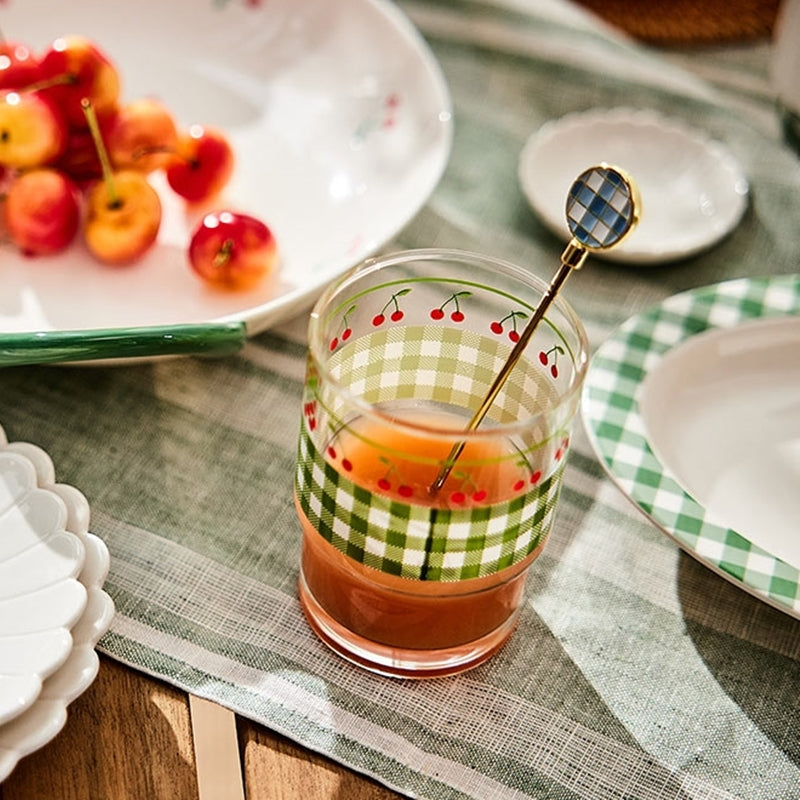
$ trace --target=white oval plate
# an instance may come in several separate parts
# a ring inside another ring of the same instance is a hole
[[[47,497],[52,507],[46,513],[30,517],[56,528],[60,542],[67,535],[80,553],[80,559],[46,556],[51,570],[47,577],[38,569],[24,568],[14,580],[21,581],[26,573],[37,586],[47,583],[48,587],[19,595],[18,600],[30,602],[30,598],[43,598],[47,589],[68,585],[77,589],[74,596],[81,597],[77,613],[61,608],[62,600],[38,604],[32,613],[20,614],[12,634],[0,636],[0,679],[19,692],[24,689],[26,694],[12,698],[11,711],[0,717],[0,783],[8,776],[21,757],[45,745],[61,730],[67,718],[67,706],[89,686],[96,676],[99,663],[94,647],[110,625],[114,612],[113,601],[102,588],[109,569],[109,554],[104,542],[88,531],[90,511],[86,497],[74,487],[56,482],[52,461],[40,447],[24,442],[7,443],[4,431],[0,426],[0,465],[11,464],[14,501],[6,503],[6,513],[0,516],[0,541],[16,536],[19,528],[6,524],[32,495],[37,498],[31,505],[35,508]],[[20,564],[39,547],[35,537],[24,538],[22,547],[9,547],[7,551],[16,553],[3,562]],[[42,627],[36,620],[54,615],[66,623]],[[52,570],[55,564],[62,569],[68,560],[70,578]],[[18,479],[21,473],[34,481],[22,486]]]
[[[739,279],[675,295],[660,305],[628,320],[599,347],[591,362],[584,389],[582,416],[593,447],[615,483],[643,512],[686,551],[729,580],[794,617],[800,618],[800,547],[796,538],[800,508],[797,496],[800,467],[800,275]]]
[[[635,180],[641,196],[641,222],[621,244],[608,252],[598,251],[597,255],[616,261],[644,264],[660,263],[688,257],[709,248],[723,238],[739,223],[747,206],[749,190],[748,179],[727,147],[676,120],[663,117],[650,110],[620,109],[571,114],[545,124],[528,139],[521,153],[518,173],[523,191],[534,210],[553,233],[565,240],[569,235],[565,219],[566,198],[573,181],[588,167],[604,162],[621,167]]]
[[[118,65],[123,84],[123,100],[155,95],[171,108],[181,126],[198,122],[220,126],[230,134],[238,159],[231,185],[217,203],[259,216],[274,230],[282,254],[276,279],[243,294],[208,289],[189,271],[185,255],[190,232],[200,214],[190,214],[159,177],[152,178],[164,204],[164,218],[157,246],[137,264],[114,269],[94,262],[80,242],[58,257],[26,259],[7,243],[0,246],[3,264],[3,292],[0,298],[0,331],[69,330],[243,319],[251,336],[308,306],[325,284],[384,244],[414,216],[436,186],[449,157],[452,134],[451,101],[441,72],[424,40],[402,14],[387,0],[270,0],[261,4],[214,0],[87,0],[78,4],[51,0],[10,0],[3,5],[3,33],[42,51],[57,36],[75,33],[93,38]]]
[[[800,570],[800,375],[800,317],[754,320],[732,328],[716,329],[692,337],[668,353],[646,377],[640,390],[639,405],[651,448],[661,462],[675,475],[680,484],[706,509],[706,518],[738,531],[751,542]]]

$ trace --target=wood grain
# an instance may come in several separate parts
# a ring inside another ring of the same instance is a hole
[[[371,780],[325,758],[300,747],[288,739],[251,722],[239,719],[239,740],[243,755],[246,796],[247,800],[396,800],[402,796]]]
[[[69,706],[67,724],[51,743],[21,760],[14,771],[0,787],[0,800],[198,800],[198,794],[188,697],[184,692],[102,656],[98,677],[86,692]],[[237,726],[247,800],[396,800],[402,796],[328,759],[312,753],[253,722],[237,718]]]

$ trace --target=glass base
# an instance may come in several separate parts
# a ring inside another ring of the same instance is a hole
[[[374,673],[390,677],[417,679],[449,676],[473,669],[487,660],[499,650],[510,636],[516,626],[519,608],[500,626],[477,640],[453,647],[438,649],[414,649],[394,647],[374,642],[353,633],[330,616],[314,598],[301,572],[299,583],[299,598],[310,627],[329,648],[348,661]]]

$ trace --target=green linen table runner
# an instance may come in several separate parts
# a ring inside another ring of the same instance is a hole
[[[491,662],[460,677],[422,682],[393,681],[364,673],[330,653],[307,628],[296,597],[300,531],[291,496],[305,359],[305,316],[251,339],[240,354],[217,360],[185,359],[118,367],[15,367],[0,372],[0,420],[10,440],[34,441],[53,457],[59,479],[82,489],[92,506],[92,531],[110,547],[111,569],[106,585],[119,611],[100,648],[114,658],[224,705],[409,796],[427,798],[690,799],[800,799],[800,624],[701,566],[644,518],[606,476],[578,425],[553,533],[531,574],[519,630]],[[728,144],[752,182],[751,205],[737,230],[710,251],[679,263],[640,267],[593,261],[564,288],[597,348],[624,319],[675,293],[736,277],[800,272],[800,159],[783,144],[769,84],[769,43],[690,51],[654,51],[629,42],[577,8],[559,0],[403,0],[398,4],[427,38],[448,80],[454,100],[455,136],[451,162],[430,201],[385,250],[440,246],[487,252],[527,266],[548,280],[563,248],[527,206],[516,179],[517,159],[528,136],[547,120],[594,107],[640,106],[680,118]]]

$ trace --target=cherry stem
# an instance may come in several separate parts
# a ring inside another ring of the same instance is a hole
[[[213,262],[215,267],[224,267],[231,259],[234,247],[234,243],[233,239],[229,238],[224,240],[214,258]]]
[[[184,156],[174,148],[161,145],[154,145],[150,146],[143,146],[136,149],[133,153],[133,159],[137,160],[145,156],[152,154],[168,154],[188,165],[190,169],[195,170],[198,168],[199,162],[197,158]]]
[[[101,165],[103,177],[106,187],[109,200],[108,208],[118,208],[121,203],[117,192],[110,160],[104,144],[94,108],[88,98],[82,98],[81,103],[98,155]]]
[[[137,160],[148,155],[155,154],[169,154],[176,155],[174,148],[163,146],[154,145],[152,146],[141,146],[134,151],[132,155],[133,160]]]
[[[78,80],[76,75],[72,73],[64,73],[64,74],[41,80],[25,86],[21,91],[30,92],[34,92],[44,90],[54,86],[65,85],[75,85]]]

